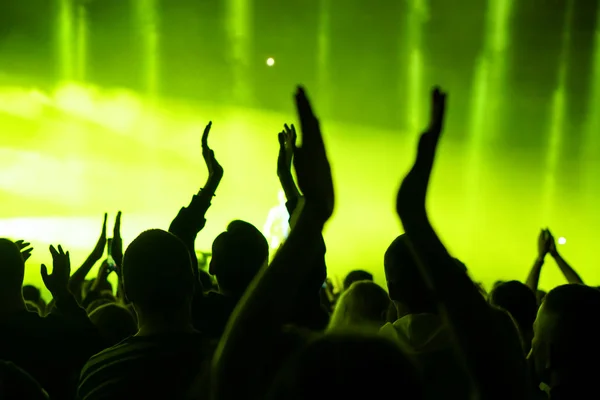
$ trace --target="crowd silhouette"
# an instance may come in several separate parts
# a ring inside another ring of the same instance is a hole
[[[337,288],[327,276],[323,231],[335,208],[334,183],[319,122],[301,86],[294,95],[300,126],[301,146],[297,142],[295,125],[286,125],[278,136],[280,147],[276,168],[290,217],[285,239],[277,249],[249,222],[234,220],[213,242],[208,271],[198,267],[207,261],[198,259],[194,245],[225,172],[208,143],[212,122],[207,125],[202,137],[202,154],[208,170],[207,181],[186,207],[179,209],[168,230],[153,229],[143,232],[124,250],[121,235],[121,213],[117,213],[112,238],[108,238],[106,213],[98,242],[82,265],[72,273],[69,252],[60,245],[50,246],[52,268],[41,265],[41,276],[53,299],[46,303],[37,287],[23,284],[25,265],[33,249],[25,240],[0,239],[0,398],[5,399],[268,399],[379,399],[393,397],[401,399],[573,399],[596,398],[595,378],[599,376],[600,290],[587,286],[558,252],[551,230],[543,228],[538,239],[538,255],[526,281],[497,282],[489,294],[470,278],[466,266],[447,251],[429,220],[426,207],[428,186],[443,129],[447,96],[438,88],[432,89],[430,122],[419,141],[414,164],[399,186],[395,210],[404,229],[381,256],[388,288],[378,286],[368,271],[352,271]],[[548,256],[554,259],[569,283],[544,293],[537,289],[541,270]],[[107,279],[114,272],[119,282],[114,288]],[[100,262],[96,277],[89,279],[90,270]]]

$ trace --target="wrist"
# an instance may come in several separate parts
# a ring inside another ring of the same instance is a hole
[[[53,297],[56,301],[60,301],[72,297],[72,295],[70,291],[66,287],[58,290],[53,290],[51,293]]]

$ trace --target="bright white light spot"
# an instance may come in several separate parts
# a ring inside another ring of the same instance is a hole
[[[269,66],[273,66],[275,64],[275,60],[271,57],[266,60],[266,64]]]
[[[566,243],[566,238],[562,237],[561,236],[558,240],[558,244],[561,245],[567,244]]]

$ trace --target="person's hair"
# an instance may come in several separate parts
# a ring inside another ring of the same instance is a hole
[[[0,294],[14,295],[18,293],[22,293],[22,289],[24,276],[24,268],[25,264],[20,251],[16,244],[9,240],[4,238],[0,238]]]
[[[329,329],[342,329],[350,327],[373,327],[379,330],[387,321],[387,314],[392,304],[391,300],[383,288],[371,281],[354,282],[340,297],[337,302],[329,323]]]
[[[337,398],[347,399],[382,398],[389,397],[390,389],[387,383],[393,383],[395,390],[400,390],[403,398],[418,400],[423,398],[424,386],[414,365],[392,342],[382,337],[354,332],[327,334],[311,342],[288,360],[276,377],[266,398],[270,400],[297,399],[311,399],[315,400]]]
[[[415,260],[410,248],[410,244],[406,235],[401,235],[394,240],[388,248],[385,254],[384,263],[387,284],[390,297],[394,301],[399,302],[408,307],[411,313],[437,313],[437,307],[431,296],[431,294]]]
[[[86,312],[88,315],[90,314],[98,308],[104,305],[116,303],[116,299],[114,296],[107,294],[103,294],[88,303],[84,304],[81,306],[85,306]]]
[[[596,374],[600,368],[594,364],[596,359],[600,356],[600,344],[598,340],[600,333],[600,291],[587,286],[576,284],[570,284],[556,287],[547,294],[538,314],[535,331],[536,340],[542,340],[550,346],[551,352],[552,368],[567,371],[574,376],[587,376],[591,373]]]
[[[220,289],[224,292],[229,292],[240,297],[268,259],[269,255],[269,248],[267,240],[257,228],[247,222],[236,220],[229,224],[226,231],[219,235],[213,243],[212,258],[210,264],[210,273],[216,277]]]
[[[362,270],[354,270],[349,272],[345,278],[343,284],[344,290],[348,289],[354,282],[365,281],[373,281],[373,275],[366,271]]]
[[[533,328],[533,324],[537,315],[538,307],[535,293],[523,283],[516,281],[509,281],[500,284],[494,288],[489,297],[490,303],[509,312],[522,332],[530,332]]]
[[[24,285],[22,289],[23,296],[24,300],[33,302],[34,303],[38,303],[41,299],[41,294],[40,290],[36,287],[32,285]]]
[[[0,360],[0,398],[5,399],[39,400],[45,400],[49,399],[48,395],[34,378],[22,369],[10,362]]]
[[[124,254],[122,270],[123,287],[125,295],[137,308],[141,308],[146,312],[167,312],[172,309],[187,305],[193,296],[194,288],[194,276],[189,252],[184,243],[175,236],[163,230],[154,229],[143,232],[130,244]]]
[[[129,310],[115,303],[108,303],[100,306],[90,313],[89,317],[91,321],[97,328],[101,336],[104,340],[106,346],[112,346],[131,336],[135,335],[137,331],[137,325],[133,316]]]
[[[41,310],[38,304],[35,303],[31,301],[25,301],[25,306],[28,312],[34,312],[41,315]]]

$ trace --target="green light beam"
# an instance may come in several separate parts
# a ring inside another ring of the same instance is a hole
[[[509,27],[512,8],[512,0],[488,0],[486,14],[486,30],[484,38],[484,47],[477,61],[472,86],[471,109],[468,133],[467,163],[468,171],[466,178],[467,205],[471,223],[468,230],[472,236],[476,234],[477,224],[481,216],[481,197],[482,179],[481,172],[486,164],[485,149],[485,143],[490,141],[497,133],[499,100],[503,85],[506,79],[507,57],[507,48],[510,42]]]
[[[75,64],[76,68],[75,74],[75,78],[80,81],[85,81],[87,73],[87,56],[88,34],[87,10],[84,4],[80,4],[77,8],[76,25],[76,60]]]
[[[330,41],[329,37],[330,33],[330,18],[331,20],[330,9],[331,5],[329,0],[321,0],[320,2],[317,53],[317,77],[320,102],[324,110],[329,110],[329,76],[328,72],[330,47]]]
[[[58,16],[58,24],[56,44],[57,48],[59,69],[59,80],[64,81],[72,80],[74,76],[74,53],[73,39],[74,29],[73,8],[71,0],[60,0]]]
[[[583,157],[586,162],[585,170],[585,195],[588,201],[595,202],[595,192],[598,185],[598,181],[596,172],[598,164],[597,157],[600,150],[600,113],[591,111],[587,114],[584,142],[584,152]],[[600,7],[596,17],[596,30],[594,40],[594,70],[592,78],[589,103],[590,105],[590,110],[598,110],[600,106]]]
[[[408,128],[412,131],[418,131],[422,128],[423,106],[422,108],[423,94],[423,72],[422,33],[424,24],[428,18],[429,11],[425,0],[414,0],[408,14],[408,19],[406,39],[405,45],[408,50],[408,63],[409,67],[408,74],[408,96],[407,113]],[[405,93],[404,88],[400,92]]]
[[[252,38],[251,15],[251,0],[227,0],[227,21],[226,25],[229,38],[231,45],[231,56],[234,62],[233,81],[233,96],[236,102],[241,103],[245,103],[251,100],[251,91],[248,84],[247,69],[248,62],[250,59],[250,46]]]
[[[157,0],[135,0],[139,24],[140,34],[143,52],[143,65],[144,87],[147,94],[151,97],[155,97],[159,89],[159,54],[160,50],[159,29],[159,17],[157,11]]]
[[[565,112],[566,80],[568,69],[568,56],[570,48],[570,41],[574,8],[574,4],[573,0],[569,0],[565,17],[565,26],[562,37],[558,83],[553,95],[551,108],[552,118],[550,127],[548,147],[545,162],[545,171],[543,191],[543,199],[542,216],[546,221],[552,216],[552,206],[556,191],[556,176],[558,163],[565,128]]]

